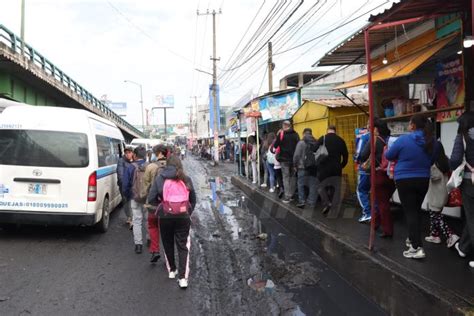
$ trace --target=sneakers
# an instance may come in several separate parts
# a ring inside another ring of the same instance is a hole
[[[287,198],[283,198],[282,201],[283,203],[288,204],[292,201],[291,200]]]
[[[151,255],[150,262],[152,263],[156,263],[160,258],[160,253],[158,252],[155,252],[151,253]]]
[[[188,286],[188,280],[183,278],[184,279],[179,279],[178,282],[180,288],[182,289],[186,289]]]
[[[436,244],[440,244],[442,242],[440,237],[436,236],[434,236],[430,235],[430,236],[425,237],[425,241]]]
[[[474,261],[470,261],[469,264],[470,267],[473,268],[474,268]]]
[[[296,206],[299,208],[304,208],[305,207],[305,203],[303,202],[299,202]]]
[[[411,240],[407,237],[405,241],[406,248],[407,247],[409,248],[412,247],[412,245]]]
[[[169,274],[169,279],[175,279],[176,277],[177,271],[170,271]]]
[[[135,253],[137,254],[141,254],[142,252],[143,246],[140,244],[136,244],[135,247]]]
[[[406,258],[418,259],[422,259],[426,257],[426,255],[423,249],[424,248],[419,247],[416,249],[415,249],[411,246],[410,245],[409,249],[403,252],[403,256]]]
[[[257,184],[257,182],[256,181],[252,181],[252,184]]]
[[[363,215],[359,218],[358,222],[359,220],[359,223],[366,223],[370,221],[371,221],[371,215]]]
[[[459,247],[459,242],[458,242],[456,243],[455,244],[455,248],[457,251],[460,257],[465,258],[466,256],[466,254],[461,251]]]
[[[275,191],[275,188],[270,188],[269,192],[272,193],[276,192]]]
[[[459,236],[455,234],[451,234],[447,240],[446,243],[448,248],[450,248],[456,244],[459,240],[460,238]]]
[[[262,185],[261,183],[261,188],[266,188],[267,186],[266,182],[265,184],[264,182]]]

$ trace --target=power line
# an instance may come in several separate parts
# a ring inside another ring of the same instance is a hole
[[[323,37],[319,40],[316,42],[310,47],[296,58],[286,65],[281,69],[278,72],[278,74],[282,73],[283,71],[293,64],[303,56],[307,54],[309,52],[331,34],[327,34],[327,35]],[[361,10],[373,0],[368,0],[356,10],[355,11],[350,13],[342,22],[343,23],[347,21],[352,15],[356,14]],[[338,38],[344,39],[355,31],[351,30],[349,31],[351,32],[347,32],[343,35]],[[339,23],[335,23],[330,26],[331,27],[338,24]],[[338,42],[340,41],[339,39]]]
[[[162,43],[158,43],[158,42],[154,37],[149,34],[143,29],[138,25],[136,24],[125,14],[110,1],[106,0],[109,6],[120,16],[125,20],[134,28],[140,33],[144,36],[157,44],[159,44],[159,46],[163,47]],[[166,47],[166,50],[177,57],[178,57],[192,64],[193,62],[188,58]]]
[[[273,18],[276,12],[280,11],[282,7],[282,4],[279,5],[276,1],[273,7],[272,7],[267,15],[263,20],[257,29],[251,37],[247,42],[247,43],[242,49],[236,58],[230,63],[230,67],[232,67],[238,63],[241,59],[246,54],[249,49],[250,51],[250,46],[254,43]],[[226,75],[226,73],[225,72],[224,74],[219,77],[222,77]]]
[[[320,38],[337,30],[355,21],[373,11],[381,7],[390,1],[387,1],[358,16],[342,24],[341,25],[315,37],[300,44],[280,52],[275,53],[274,55],[280,55],[298,48],[308,44]]]
[[[263,43],[261,47],[247,58],[244,62],[237,66],[233,67],[233,69],[226,70],[229,71],[233,71],[240,68],[246,64],[261,52],[263,51],[267,44],[286,24],[302,5],[304,1],[305,0],[301,0],[292,10],[291,12],[277,28],[267,40]],[[268,34],[268,32],[264,35]],[[230,80],[229,78],[226,79]]]

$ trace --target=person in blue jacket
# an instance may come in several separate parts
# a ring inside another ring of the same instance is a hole
[[[360,154],[365,146],[370,140],[370,133],[367,132],[361,136],[357,144],[355,161],[359,164],[358,173],[358,182],[356,191],[358,200],[360,205],[362,209],[362,214],[358,221],[361,223],[366,223],[370,222],[371,218],[370,193],[371,184],[370,181],[370,173],[366,172],[361,166],[364,162],[361,158]]]
[[[425,258],[426,254],[422,246],[421,211],[422,204],[429,187],[430,173],[431,167],[435,160],[437,148],[437,143],[432,134],[432,128],[428,119],[423,114],[416,114],[410,119],[409,126],[410,133],[399,137],[389,148],[385,155],[388,160],[392,161],[396,161],[394,176],[400,199],[404,211],[408,225],[409,239],[407,242],[408,250],[403,252],[403,256],[407,258],[420,259]]]

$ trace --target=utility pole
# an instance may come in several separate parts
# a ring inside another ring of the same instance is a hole
[[[21,42],[21,52],[22,56],[24,55],[24,51],[25,43],[24,45],[25,39],[25,1],[27,0],[22,0],[21,3]]]
[[[273,73],[274,65],[272,59],[272,42],[268,42],[268,76],[269,88],[269,92],[272,92],[273,88]]]
[[[218,128],[218,122],[220,115],[217,104],[217,63],[220,59],[216,55],[216,14],[223,14],[220,9],[218,13],[213,9],[212,13],[208,11],[205,13],[200,13],[198,9],[197,16],[212,15],[213,21],[213,56],[210,58],[213,62],[213,69],[212,78],[213,76],[212,91],[213,107],[212,111],[213,115],[214,151],[214,160],[217,165],[219,160],[218,137],[219,133]]]

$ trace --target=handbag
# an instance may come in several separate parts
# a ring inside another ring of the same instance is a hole
[[[462,205],[462,196],[460,188],[455,188],[449,193],[448,197],[448,201],[446,206],[451,207],[461,207]]]
[[[453,171],[448,181],[446,186],[447,186],[448,193],[449,193],[460,186],[463,180],[465,167],[468,166],[472,173],[473,169],[468,163],[467,163],[465,158],[465,154],[464,153],[462,163]],[[466,142],[463,136],[463,143],[465,149],[466,147]]]
[[[326,146],[325,145],[325,136],[323,136],[323,144],[319,146],[319,147],[315,153],[315,158],[316,166],[322,163],[328,156],[328,151]]]

